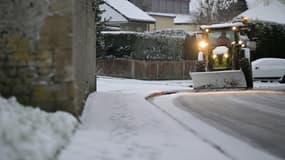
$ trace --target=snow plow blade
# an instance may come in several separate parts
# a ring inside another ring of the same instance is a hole
[[[190,72],[190,76],[192,77],[193,84],[194,89],[222,89],[241,88],[247,88],[246,78],[245,77],[244,73],[240,70],[230,70],[228,71],[223,71],[203,72]]]

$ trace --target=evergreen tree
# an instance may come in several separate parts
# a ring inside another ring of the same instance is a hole
[[[104,0],[93,0],[93,10],[95,10],[95,14],[96,30],[96,43],[97,47],[99,47],[103,37],[102,38],[101,32],[105,29],[107,20],[106,19],[102,19],[102,14],[105,10],[100,9],[100,5],[104,4]]]

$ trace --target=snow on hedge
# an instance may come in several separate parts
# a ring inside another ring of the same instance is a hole
[[[0,98],[0,154],[1,160],[14,160],[18,159],[25,160],[48,160],[55,159],[59,152],[64,146],[68,144],[78,123],[74,117],[67,113],[61,112],[51,113],[47,113],[41,110],[30,107],[26,107],[19,104],[15,98],[5,99],[1,97]]]
[[[103,32],[104,37],[104,41],[99,48],[101,48],[101,50],[98,49],[97,56],[100,57],[107,57],[128,58],[150,60],[182,60],[184,53],[184,47],[186,36],[190,34],[184,30],[178,29],[166,29],[164,30],[160,30],[152,32],[143,32],[145,33],[137,32],[119,31]]]

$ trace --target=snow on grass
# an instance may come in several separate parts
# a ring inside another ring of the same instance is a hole
[[[0,160],[48,160],[55,159],[60,150],[69,142],[72,135],[77,125],[77,121],[74,117],[67,113],[61,112],[51,113],[47,113],[38,109],[30,107],[25,107],[18,103],[15,98],[5,99],[0,96]]]

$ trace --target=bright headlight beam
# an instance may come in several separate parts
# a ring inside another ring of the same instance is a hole
[[[208,43],[205,41],[200,41],[199,43],[199,47],[203,49],[204,48],[208,46]]]

